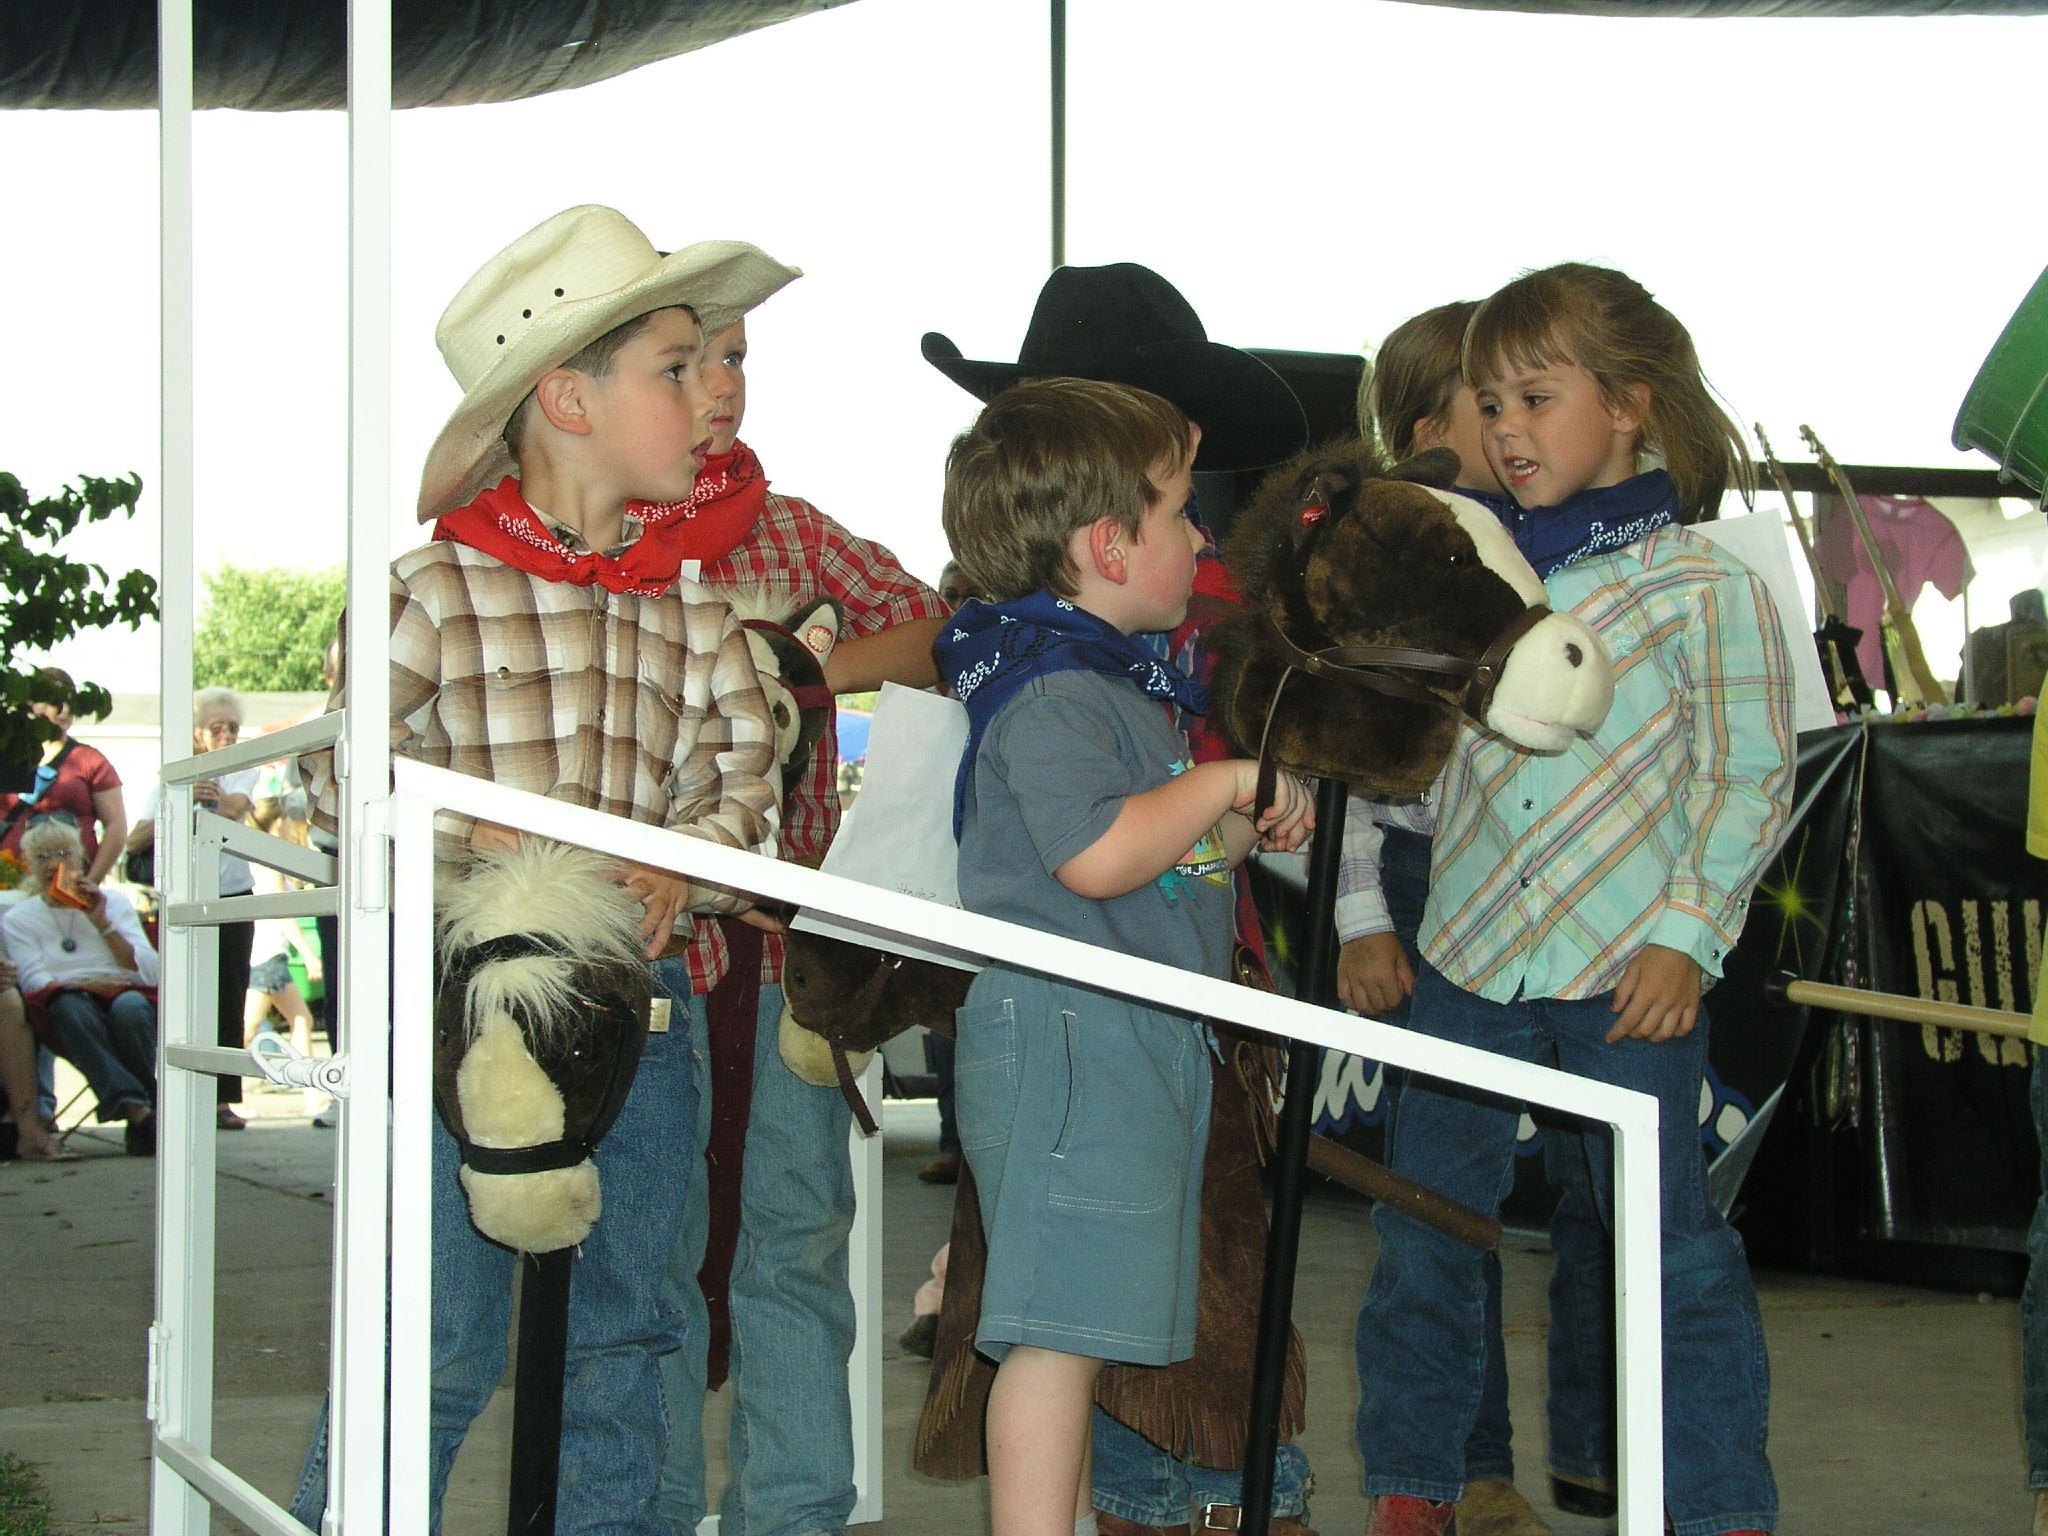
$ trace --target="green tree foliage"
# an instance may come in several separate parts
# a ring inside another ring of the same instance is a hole
[[[346,569],[339,566],[317,571],[224,567],[203,577],[206,595],[194,636],[193,677],[198,686],[224,686],[246,691],[304,691],[325,689],[320,669],[346,596]]]
[[[46,653],[79,633],[125,623],[131,630],[157,613],[155,578],[134,569],[114,580],[101,565],[69,559],[55,547],[82,523],[132,516],[143,485],[135,475],[109,480],[84,475],[52,496],[31,499],[16,476],[0,470],[0,788],[14,787],[22,761],[31,771],[42,741],[52,738],[55,728],[27,711],[29,703],[67,703],[61,691],[38,677],[38,667],[15,660],[23,650]],[[76,715],[102,715],[111,707],[111,695],[100,685],[81,681],[67,699]]]

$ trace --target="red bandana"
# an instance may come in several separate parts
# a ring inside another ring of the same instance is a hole
[[[628,513],[650,521],[679,514],[685,521],[680,536],[684,557],[709,565],[735,550],[753,529],[765,509],[768,484],[754,450],[738,440],[727,454],[710,456],[698,474],[691,496],[681,503],[628,503]]]
[[[644,525],[641,536],[616,557],[598,551],[575,551],[564,545],[523,497],[518,479],[509,476],[465,506],[444,515],[436,522],[434,538],[469,545],[541,579],[587,585],[595,583],[620,594],[660,597],[674,586],[685,560],[710,562],[729,552],[746,536],[764,508],[767,483],[753,452],[737,442],[732,453],[709,459],[688,499],[678,503],[629,503],[626,512]]]

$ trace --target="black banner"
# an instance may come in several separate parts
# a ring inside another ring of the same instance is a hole
[[[1862,800],[1864,822],[1857,895],[1864,917],[1856,924],[1858,983],[1877,990],[2020,1012],[2030,1011],[2040,963],[2048,865],[2026,854],[2024,838],[2032,719],[2019,717],[1880,728],[1871,731]],[[1854,1024],[1867,1066],[1857,1087],[1868,1201],[1864,1230],[1877,1237],[2020,1251],[2039,1188],[2039,1161],[2027,1098],[2031,1045],[1972,1032],[1871,1021]]]

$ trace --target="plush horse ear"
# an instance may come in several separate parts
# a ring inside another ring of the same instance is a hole
[[[815,656],[821,666],[828,660],[838,639],[839,605],[833,599],[822,599],[809,612],[792,615],[788,621],[788,627],[802,645]]]
[[[1357,482],[1351,467],[1331,458],[1320,458],[1306,465],[1297,480],[1294,500],[1296,512],[1287,529],[1293,546],[1298,552],[1313,533],[1338,514],[1336,508],[1337,500]]]
[[[1451,490],[1454,486],[1462,464],[1455,449],[1439,446],[1413,455],[1390,470],[1385,478],[1413,483],[1440,490]]]

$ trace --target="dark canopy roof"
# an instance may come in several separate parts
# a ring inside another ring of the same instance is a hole
[[[591,83],[767,25],[847,2],[843,0],[394,0],[394,102],[403,107],[507,101]],[[152,108],[156,99],[156,0],[0,0],[0,108]],[[346,11],[342,0],[195,0],[195,99],[200,106],[266,110],[340,107],[343,103]],[[1784,16],[2020,14],[2048,11],[2048,0],[1425,0],[1470,8],[1624,16]]]
[[[847,0],[393,0],[393,98],[397,107],[449,106],[514,100],[590,84],[784,20],[844,4]],[[0,108],[154,108],[157,97],[157,0],[0,0]],[[346,16],[344,0],[194,0],[194,95],[197,106],[265,110],[341,107],[345,98]]]

